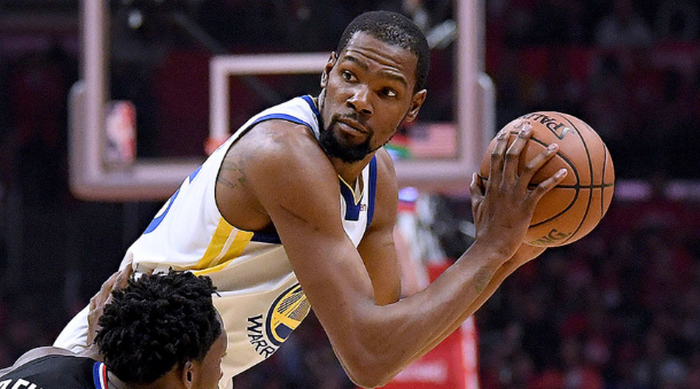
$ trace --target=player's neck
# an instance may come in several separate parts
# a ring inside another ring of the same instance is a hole
[[[179,387],[183,387],[180,378],[182,370],[175,367],[170,371],[151,383],[145,384],[141,384],[127,383],[121,380],[115,375],[109,371],[107,371],[107,389],[171,389]]]
[[[128,384],[119,379],[118,377],[109,371],[107,371],[107,387],[104,389],[157,389],[163,386],[158,384],[160,380],[156,380],[154,383],[141,385],[137,384]]]
[[[109,371],[107,371],[107,388],[104,389],[132,389],[132,387],[128,385],[115,376],[114,374]]]
[[[352,163],[347,163],[338,158],[330,157],[329,158],[336,171],[341,178],[347,183],[353,186],[357,179],[362,173],[363,169],[367,166],[373,157],[375,153],[372,153],[360,161]]]

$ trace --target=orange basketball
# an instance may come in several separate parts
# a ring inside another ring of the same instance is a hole
[[[535,246],[552,247],[565,245],[580,239],[589,233],[600,221],[606,212],[612,200],[614,189],[614,169],[612,159],[606,146],[597,133],[587,124],[574,116],[557,112],[533,112],[520,117],[507,124],[504,128],[510,131],[509,144],[514,140],[523,124],[528,123],[532,126],[532,135],[521,155],[520,169],[524,168],[524,163],[545,150],[550,143],[559,144],[559,151],[532,179],[530,186],[534,187],[564,167],[569,173],[562,182],[543,196],[537,205],[524,242]],[[496,143],[495,139],[490,142],[489,148],[481,163],[480,176],[487,181],[490,170],[490,155]]]

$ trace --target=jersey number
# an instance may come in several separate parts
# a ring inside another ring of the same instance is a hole
[[[182,188],[182,185],[168,200],[166,204],[165,204],[154,218],[149,224],[144,232],[144,234],[150,233],[156,229],[161,223],[167,214]],[[201,169],[201,166],[191,174],[189,176],[187,181],[183,183],[183,186],[192,182]]]

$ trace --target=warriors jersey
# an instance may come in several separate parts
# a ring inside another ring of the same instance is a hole
[[[0,377],[0,389],[13,389],[17,388],[30,389],[106,389],[106,368],[104,364],[89,358],[63,355],[48,355],[28,362]]]
[[[197,274],[210,276],[217,287],[219,296],[214,296],[214,303],[222,316],[228,336],[228,351],[223,363],[225,376],[231,377],[272,355],[309,312],[310,306],[297,280],[278,235],[241,230],[230,224],[222,217],[215,200],[215,191],[217,176],[227,151],[236,141],[257,124],[269,120],[281,120],[303,125],[318,139],[320,122],[319,112],[310,96],[302,96],[268,109],[253,117],[239,129],[206,160],[203,165],[187,177],[179,188],[156,215],[141,237],[128,249],[125,259],[133,260],[135,272],[166,271],[170,268],[192,271]],[[341,209],[345,231],[354,244],[358,245],[372,219],[376,186],[376,160],[373,159],[352,187],[339,178]],[[72,347],[70,339],[59,337],[55,346]]]

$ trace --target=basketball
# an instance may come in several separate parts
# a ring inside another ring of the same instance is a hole
[[[532,246],[549,247],[562,246],[577,241],[592,231],[600,221],[607,211],[612,199],[614,190],[614,166],[607,147],[597,133],[585,122],[569,114],[543,111],[530,113],[517,118],[503,128],[510,132],[509,145],[514,141],[521,127],[528,122],[532,127],[532,135],[521,155],[519,170],[523,171],[525,163],[546,149],[549,144],[556,143],[560,146],[557,154],[538,171],[530,183],[531,189],[563,168],[569,172],[564,180],[541,198],[537,205],[524,241]],[[490,170],[490,155],[497,142],[494,138],[482,160],[480,168],[480,177],[487,181]]]

